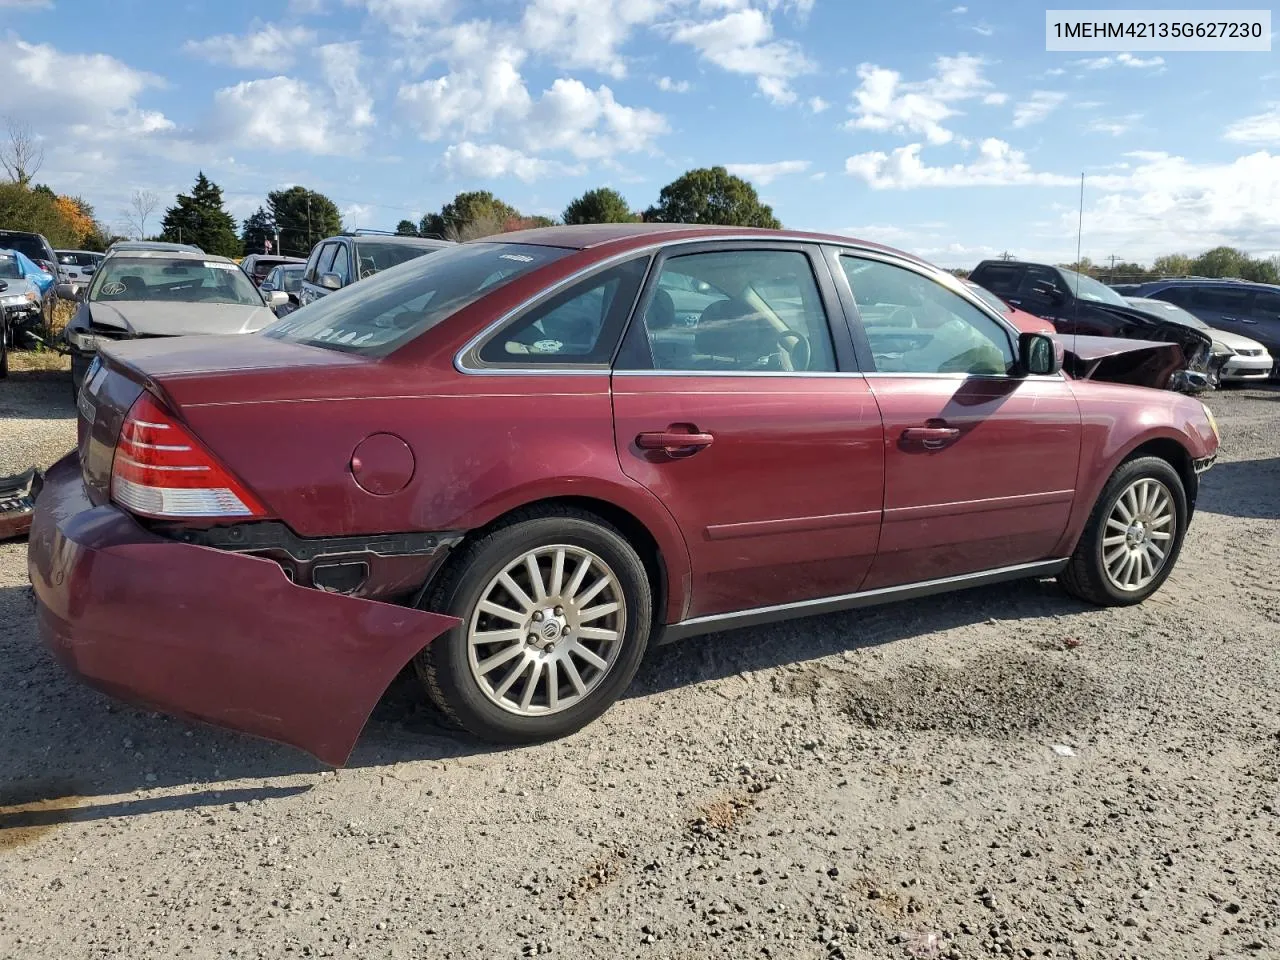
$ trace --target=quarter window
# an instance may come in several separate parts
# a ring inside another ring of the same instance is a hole
[[[878,372],[923,374],[952,373],[981,375],[1006,374],[1016,362],[1011,340],[1003,326],[955,293],[919,273],[876,260],[840,256],[841,264],[851,287]]]
[[[1255,294],[1253,309],[1254,316],[1264,319],[1274,320],[1280,317],[1280,294],[1260,291]]]
[[[653,369],[686,371],[783,372],[829,372],[837,370],[828,322],[808,255],[798,251],[739,250],[695,254],[666,258],[642,320]]]
[[[483,364],[524,366],[549,364],[558,365],[569,364],[608,365],[643,280],[648,258],[642,257],[603,271],[576,284],[531,309],[487,342],[480,350],[479,357]]]

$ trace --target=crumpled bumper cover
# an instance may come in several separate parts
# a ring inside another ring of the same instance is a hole
[[[28,567],[36,599],[38,624],[43,641],[70,672],[109,694],[171,714],[192,718],[293,745],[336,767],[346,762],[372,709],[393,678],[419,650],[460,622],[453,617],[296,586],[273,561],[170,541],[145,530],[113,505],[93,506],[85,494],[74,453],[50,468],[37,503],[28,546]]]

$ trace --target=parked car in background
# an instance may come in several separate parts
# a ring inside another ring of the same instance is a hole
[[[31,260],[40,269],[52,277],[56,278],[56,256],[49,242],[42,234],[22,231],[0,230],[0,249],[16,250]]]
[[[79,286],[86,286],[95,269],[104,257],[104,253],[76,250],[55,250],[59,281]]]
[[[454,246],[450,241],[402,236],[365,230],[324,239],[314,247],[307,261],[298,296],[300,305],[305,305],[335,291],[401,263]]]
[[[1143,283],[1135,294],[1172,303],[1195,315],[1215,330],[1242,335],[1260,344],[1273,359],[1271,377],[1280,377],[1280,286],[1233,279],[1180,278]]]
[[[48,471],[30,533],[28,561],[43,640],[69,669],[116,696],[293,744],[333,764],[344,763],[372,707],[410,662],[444,715],[484,739],[517,744],[565,735],[595,719],[626,689],[650,646],[688,636],[1021,578],[1057,576],[1069,593],[1101,606],[1141,603],[1172,572],[1196,504],[1199,474],[1213,463],[1220,441],[1210,410],[1186,395],[1064,377],[1056,338],[1019,330],[949,274],[908,255],[840,236],[671,224],[600,224],[516,232],[452,246],[327,296],[253,336],[106,344],[80,398],[79,449]],[[696,290],[708,297],[687,338],[669,290]]]
[[[965,285],[989,306],[1005,315],[1020,331],[1027,332],[1054,333],[1056,328],[1048,321],[1015,307],[971,280],[964,280]]]
[[[298,295],[305,266],[305,261],[282,264],[272,269],[260,285],[259,289],[272,307],[277,316],[285,316],[298,308]]]
[[[240,264],[241,268],[256,285],[260,285],[271,271],[277,266],[287,263],[303,265],[307,262],[305,258],[288,257],[268,254],[250,254],[243,259]]]
[[[1170,302],[1151,298],[1127,297],[1127,302],[1135,308],[1162,319],[1167,319],[1207,332],[1213,339],[1213,352],[1210,368],[1211,379],[1218,383],[1235,383],[1247,380],[1266,380],[1270,375],[1274,361],[1265,347],[1258,342],[1232,332],[1214,329],[1194,315]]]
[[[87,371],[101,344],[136,338],[164,338],[200,334],[241,334],[255,331],[276,320],[262,296],[234,262],[227,258],[183,251],[130,250],[111,253],[96,272],[63,335],[70,349],[74,392],[78,393]],[[72,300],[79,295],[66,284],[60,294]]]
[[[1177,373],[1173,389],[1194,392],[1208,386],[1213,339],[1204,332],[1136,310],[1111,288],[1090,277],[1053,265],[1009,260],[985,260],[970,273],[969,279],[1013,305],[1051,322],[1060,334],[1177,343],[1183,351],[1185,367]]]
[[[191,244],[146,240],[117,240],[109,246],[105,255],[109,256],[118,253],[145,251],[170,252],[186,252],[203,253],[200,247]]]
[[[0,248],[0,255],[6,262],[3,279],[10,285],[3,295],[4,310],[7,315],[10,346],[19,346],[41,326],[48,328],[52,321],[52,311],[55,298],[53,277],[19,250]]]

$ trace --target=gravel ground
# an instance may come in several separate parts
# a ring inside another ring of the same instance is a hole
[[[534,957],[1280,957],[1280,471],[1280,393],[1250,389],[1211,397],[1225,435],[1223,461],[1208,477],[1180,566],[1163,591],[1141,608],[1095,611],[1068,599],[1051,582],[1018,584],[695,640],[656,651],[625,700],[587,731],[555,744],[498,752],[439,729],[405,677],[383,699],[348,769],[328,772],[295,751],[121,706],[68,680],[38,646],[27,601],[24,545],[0,548],[0,957]],[[0,472],[54,459],[74,442],[66,382],[19,378],[0,387]]]

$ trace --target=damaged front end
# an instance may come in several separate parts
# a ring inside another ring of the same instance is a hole
[[[1163,355],[1170,367],[1167,377],[1160,381],[1116,379],[1109,374],[1117,366],[1125,368],[1133,359],[1105,363],[1091,378],[1128,382],[1186,393],[1198,393],[1211,387],[1216,377],[1212,337],[1200,329],[1159,318],[1133,308],[1123,308],[1110,304],[1093,304],[1118,320],[1113,337],[1081,338],[1077,339],[1133,341],[1150,353],[1152,347],[1163,344],[1176,347],[1177,363],[1172,360],[1176,353],[1167,351]],[[1149,356],[1146,361],[1153,370],[1161,361]],[[1128,376],[1131,372],[1125,371],[1120,376]],[[1071,349],[1070,337],[1066,346]]]
[[[1183,346],[1177,343],[1090,336],[1058,336],[1065,348],[1064,370],[1075,379],[1120,383],[1196,394],[1210,387],[1210,377],[1205,369],[1197,369],[1187,361]]]
[[[43,483],[43,474],[33,466],[23,473],[13,476],[0,478],[0,541],[21,537],[27,534],[31,526],[35,501]]]

